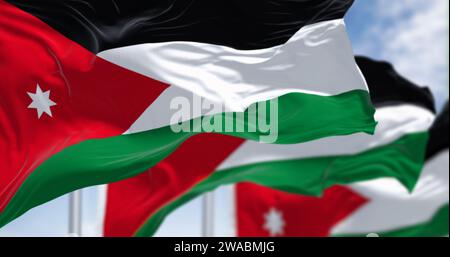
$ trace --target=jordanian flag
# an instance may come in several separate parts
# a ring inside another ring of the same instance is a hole
[[[446,109],[437,119],[430,132],[430,139],[427,150],[427,159],[418,183],[413,192],[409,192],[395,180],[386,178],[351,184],[347,186],[335,186],[327,190],[321,198],[311,197],[288,193],[254,184],[248,183],[241,183],[225,189],[221,189],[216,193],[223,199],[232,199],[217,204],[217,214],[214,220],[216,234],[223,236],[251,236],[255,237],[276,236],[298,237],[349,236],[410,237],[432,237],[445,236],[449,234],[449,169],[448,121],[449,117],[448,104]]]
[[[21,1],[0,1],[0,75],[2,79],[0,92],[0,227],[32,208],[78,188],[121,180],[142,173],[168,156],[187,140],[187,146],[209,140],[208,154],[212,155],[245,139],[287,144],[304,142],[324,137],[364,132],[372,135],[375,128],[374,112],[365,81],[355,63],[342,18],[352,4],[352,0],[296,1],[277,2],[266,0],[244,1],[216,1],[202,0],[180,1],[114,1],[25,0]],[[177,176],[195,181],[198,174],[191,174],[189,169]],[[236,137],[222,146],[223,134]],[[172,107],[186,107],[172,114]],[[202,132],[217,132],[203,137]],[[209,110],[198,111],[198,105]],[[170,171],[163,176],[172,176]]]
[[[357,61],[367,79],[370,88],[373,103],[377,106],[376,119],[379,123],[375,135],[371,136],[363,133],[325,138],[301,144],[284,145],[264,144],[221,135],[215,135],[215,141],[220,141],[222,147],[211,152],[213,146],[212,139],[183,145],[169,157],[145,173],[130,179],[108,185],[106,192],[106,201],[103,228],[105,236],[148,236],[153,235],[165,218],[179,207],[202,194],[213,190],[221,186],[242,182],[251,182],[298,195],[319,196],[328,188],[337,184],[352,184],[357,182],[387,177],[394,179],[400,183],[405,191],[413,191],[423,166],[428,138],[428,131],[434,120],[434,101],[428,89],[418,87],[396,73],[390,64],[359,57]],[[359,206],[352,204],[342,212],[348,213]],[[347,189],[339,190],[344,196],[353,194]],[[362,204],[365,199],[356,197],[357,203]]]

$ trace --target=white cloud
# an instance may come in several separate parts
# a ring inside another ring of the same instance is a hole
[[[440,104],[448,99],[448,30],[448,0],[379,0],[373,3],[371,10],[373,17],[373,27],[364,33],[360,42],[356,42],[355,49],[356,53],[367,54],[382,59],[391,61],[399,72],[416,83],[432,88]]]

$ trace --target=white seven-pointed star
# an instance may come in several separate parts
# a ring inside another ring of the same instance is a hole
[[[282,235],[284,232],[285,221],[284,223],[282,212],[274,208],[272,208],[265,214],[264,215],[265,222],[264,227],[264,229],[268,231],[271,236],[275,236]]]
[[[38,83],[37,85],[36,92],[34,93],[27,92],[27,93],[32,100],[32,103],[27,107],[29,108],[33,108],[37,110],[38,118],[38,119],[43,115],[41,114],[45,113],[51,117],[52,117],[51,106],[55,106],[57,104],[50,99],[50,90],[45,92],[42,91]]]

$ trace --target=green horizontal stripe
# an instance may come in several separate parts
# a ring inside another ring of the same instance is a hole
[[[164,207],[157,212],[136,232],[135,236],[150,236],[155,233],[165,218],[173,211],[184,204],[201,195],[224,185],[242,182],[251,182],[284,191],[303,195],[320,196],[326,188],[338,184],[346,184],[384,177],[390,177],[398,179],[408,190],[412,191],[420,175],[424,162],[425,150],[428,139],[428,133],[416,133],[407,135],[390,144],[369,150],[356,155],[323,157],[284,161],[260,163],[238,167],[217,172],[185,194]]]
[[[88,140],[67,148],[51,157],[33,171],[21,186],[0,215],[0,227],[6,224],[30,209],[74,190],[90,186],[109,183],[129,178],[147,170],[172,153],[181,144],[190,137],[199,133],[174,133],[169,126],[144,132],[101,139]],[[340,135],[346,135],[361,132],[373,134],[376,124],[373,117],[375,110],[371,104],[368,92],[360,90],[357,90],[334,96],[321,96],[299,93],[286,94],[278,99],[279,121],[279,136],[276,143],[298,143],[329,136]],[[241,119],[234,113],[234,127],[244,124],[247,129],[257,127],[258,120],[250,122],[246,119],[251,108],[249,108]],[[265,133],[257,131],[240,133],[225,133],[234,136],[256,140]],[[230,115],[218,114],[217,118],[230,119]],[[188,123],[194,124],[195,120]]]
[[[389,231],[379,232],[370,232],[375,233],[381,237],[441,237],[449,235],[449,205],[447,204],[439,209],[437,212],[429,221],[419,224],[398,229]],[[347,235],[334,235],[337,237],[366,237],[368,234],[349,234]]]

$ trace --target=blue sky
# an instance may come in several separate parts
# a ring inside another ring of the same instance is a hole
[[[438,106],[442,106],[448,97],[448,1],[442,0],[378,0],[374,1],[356,0],[355,4],[347,15],[346,20],[350,37],[356,54],[362,54],[378,59],[386,60],[392,62],[398,71],[411,80],[420,85],[431,87],[437,99]]]
[[[386,60],[392,62],[398,71],[419,85],[429,86],[436,96],[438,107],[442,106],[448,98],[449,93],[448,64],[448,0],[356,0],[354,5],[346,17],[347,28],[356,54],[365,55],[377,59]],[[33,209],[15,221],[0,230],[0,236],[63,236],[67,235],[68,198],[64,196],[51,202]],[[180,209],[172,215],[158,232],[159,236],[193,236],[200,235],[201,211],[201,200],[196,200]],[[83,190],[83,231],[85,235],[94,235],[96,227],[97,191],[95,187]],[[216,195],[217,201],[224,200],[221,195]]]

